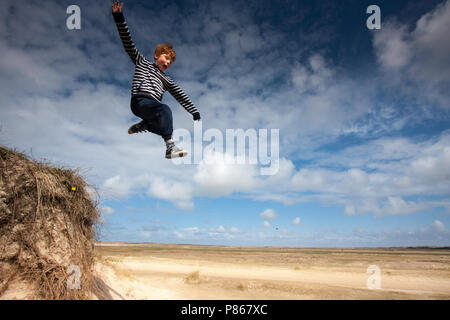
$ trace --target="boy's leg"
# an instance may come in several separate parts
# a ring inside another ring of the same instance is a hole
[[[131,134],[144,131],[149,131],[156,134],[161,136],[163,134],[159,128],[158,121],[159,123],[158,114],[158,109],[157,107],[160,103],[156,100],[144,97],[132,97],[130,105],[131,106],[132,113],[143,120],[133,125],[129,128],[128,133]]]
[[[171,108],[164,104],[160,104],[155,107],[156,113],[155,111],[156,121],[151,123],[150,128],[160,132],[160,134],[165,141],[172,138],[173,130],[173,120]]]
[[[161,132],[161,135],[164,140],[166,144],[166,153],[165,157],[168,159],[186,156],[187,155],[187,151],[179,148],[175,145],[172,139],[173,127],[173,121],[171,109],[165,104],[161,104],[158,108],[158,128]]]
[[[131,101],[131,108],[133,113],[137,116],[143,119],[143,122],[133,125],[130,129],[134,126],[145,126],[145,129],[162,137],[166,144],[166,158],[170,159],[171,158],[187,156],[187,151],[177,148],[172,140],[173,128],[173,122],[172,111],[168,106],[157,101],[156,100],[143,97],[133,97]]]

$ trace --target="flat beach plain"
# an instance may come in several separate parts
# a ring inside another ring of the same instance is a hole
[[[113,243],[97,242],[95,248],[97,258],[96,271],[110,290],[112,299],[189,300],[215,300],[244,299],[248,300],[273,299],[293,300],[298,299],[342,299],[346,300],[365,299],[390,300],[401,299],[431,299],[446,300],[450,299],[450,247],[374,248],[304,248],[282,247],[249,247],[140,243]],[[378,270],[377,274],[369,270]],[[374,281],[374,277],[378,277],[378,282]]]

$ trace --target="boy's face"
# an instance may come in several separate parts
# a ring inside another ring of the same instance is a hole
[[[169,68],[172,62],[170,56],[167,54],[162,53],[159,57],[155,55],[154,58],[155,58],[155,62],[160,70],[164,72],[165,71]]]

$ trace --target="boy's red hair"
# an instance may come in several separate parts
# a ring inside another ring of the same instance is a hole
[[[171,60],[171,64],[172,63],[176,60],[176,54],[174,50],[173,51],[173,46],[168,42],[166,43],[157,45],[154,54],[157,58],[158,57],[162,54],[168,54]]]

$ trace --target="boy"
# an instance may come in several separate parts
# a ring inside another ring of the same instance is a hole
[[[133,42],[122,12],[123,4],[119,5],[119,0],[112,4],[112,14],[125,50],[128,54],[135,65],[135,71],[132,84],[132,94],[130,106],[131,106],[132,113],[143,120],[133,125],[129,128],[128,133],[132,134],[144,131],[148,131],[161,136],[164,140],[166,144],[166,153],[165,158],[170,159],[187,155],[187,151],[177,148],[172,140],[173,126],[173,122],[171,109],[166,105],[161,103],[163,92],[168,91],[193,117],[194,121],[200,121],[200,115],[198,110],[188,97],[169,76],[164,73],[176,59],[176,54],[170,43],[157,46],[154,53],[154,62],[152,63],[145,58],[136,48]]]

